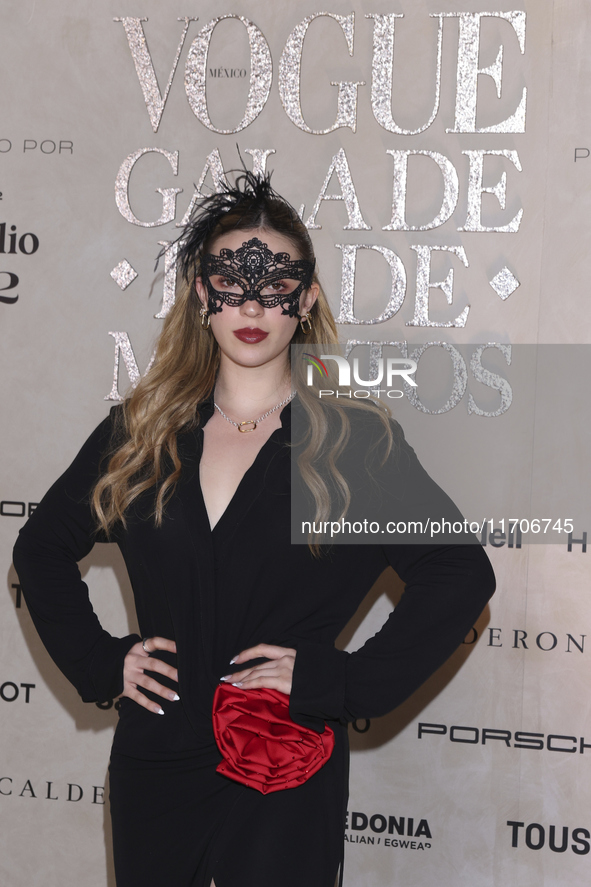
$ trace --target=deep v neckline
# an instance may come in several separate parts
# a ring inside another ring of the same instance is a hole
[[[203,453],[203,448],[202,446],[198,469],[199,487],[202,505],[205,512],[207,522],[212,536],[224,521],[227,515],[233,511],[234,504],[237,500],[242,499],[242,494],[244,486],[249,486],[249,475],[253,474],[257,468],[257,464],[260,460],[263,453],[276,434],[283,429],[279,428],[274,431],[260,448],[251,464],[244,472],[234,492],[223,511],[213,526],[211,524],[203,492],[201,481],[201,460]]]
[[[227,526],[227,531],[243,516],[261,492],[263,486],[264,472],[259,471],[260,465],[265,454],[284,438],[290,427],[291,407],[291,401],[283,409],[280,414],[281,426],[273,431],[258,451],[253,461],[243,474],[224,510],[212,527],[209,517],[201,483],[201,463],[204,447],[204,424],[201,429],[201,443],[197,468],[197,476],[200,499],[200,504],[204,514],[205,524],[209,529],[212,539],[218,533],[220,526]],[[257,477],[260,473],[260,478],[257,484]]]

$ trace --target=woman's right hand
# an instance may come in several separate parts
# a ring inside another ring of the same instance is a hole
[[[158,658],[149,656],[149,653],[159,650],[176,653],[176,643],[172,640],[160,637],[150,637],[132,646],[125,657],[123,670],[124,688],[121,697],[127,697],[154,713],[161,715],[165,713],[158,704],[150,700],[140,689],[147,690],[169,701],[176,701],[180,698],[177,693],[161,684],[153,678],[146,675],[145,671],[156,672],[176,682],[178,681],[178,673],[177,669]]]

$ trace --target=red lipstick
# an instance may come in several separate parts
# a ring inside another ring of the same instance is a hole
[[[264,340],[268,335],[268,333],[258,328],[243,328],[233,331],[234,335],[240,340],[246,343],[255,344]]]

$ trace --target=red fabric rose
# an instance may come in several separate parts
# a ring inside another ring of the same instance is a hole
[[[289,716],[289,695],[267,688],[246,690],[221,683],[216,689],[213,705],[213,726],[216,742],[224,759],[216,769],[221,774],[257,790],[264,794],[301,785],[325,764],[334,749],[334,731],[327,726],[322,734],[296,724]]]

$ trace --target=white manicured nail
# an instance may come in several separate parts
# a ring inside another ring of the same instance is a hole
[[[178,701],[180,700],[180,696],[179,695],[175,693],[173,697],[172,696],[172,701]]]
[[[232,686],[238,687],[242,687],[243,683],[241,682],[236,682],[231,684],[233,685]]]
[[[236,663],[237,657],[233,657],[235,658],[231,659],[229,664],[232,665],[234,665]]]
[[[157,712],[155,712],[161,715],[164,715],[165,713],[162,708],[159,708]]]

